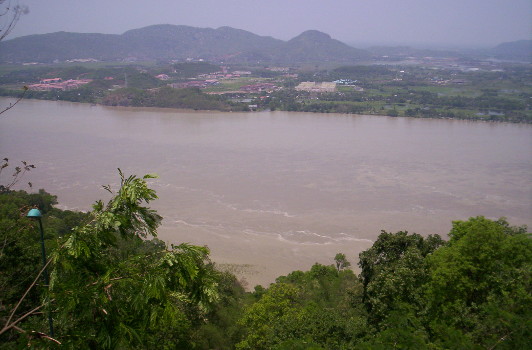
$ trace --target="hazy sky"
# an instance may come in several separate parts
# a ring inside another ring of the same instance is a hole
[[[532,38],[532,0],[526,0],[150,0],[18,0],[29,7],[30,12],[21,18],[17,26],[8,38],[25,35],[60,31],[109,33],[120,34],[128,30],[155,24],[174,24],[216,28],[222,26],[229,26],[280,39],[287,40],[309,29],[315,29],[328,33],[334,38],[353,44],[433,44],[449,46],[493,46],[502,42]]]

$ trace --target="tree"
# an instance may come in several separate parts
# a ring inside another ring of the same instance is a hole
[[[374,338],[358,345],[355,349],[366,350],[411,349],[427,350],[434,348],[429,346],[429,338],[419,318],[410,311],[402,310],[393,310],[390,314],[386,321],[386,325],[383,331],[376,334]]]
[[[300,288],[287,283],[278,283],[271,286],[261,299],[249,307],[240,321],[240,324],[245,327],[247,331],[245,336],[241,342],[237,345],[237,349],[267,349],[284,340],[293,338],[299,336],[293,332],[294,330],[294,325],[301,316],[301,310],[298,306],[298,301],[302,292]]]
[[[72,348],[96,348],[111,349],[124,347],[145,349],[166,347],[175,348],[190,348],[192,326],[201,322],[210,305],[217,297],[215,276],[212,267],[208,262],[209,249],[185,244],[167,247],[160,241],[143,241],[150,237],[154,237],[161,218],[156,212],[145,205],[158,197],[145,181],[154,177],[148,174],[142,178],[131,176],[126,178],[121,174],[121,186],[106,205],[100,201],[96,202],[85,223],[76,227],[67,235],[55,238],[56,249],[52,251],[48,264],[51,273],[50,288],[39,288],[44,301],[51,299],[51,303],[43,302],[32,306],[29,312],[19,312],[16,307],[9,312],[15,316],[8,319],[0,331],[0,335],[17,330],[34,347],[53,347],[49,336],[39,330],[44,330],[38,311],[51,309],[57,334],[55,341]],[[35,288],[35,281],[27,290]]]
[[[360,283],[351,270],[338,271],[333,265],[327,266],[315,263],[309,271],[295,271],[286,276],[282,276],[263,293],[261,298],[246,309],[240,323],[244,329],[244,335],[241,342],[237,344],[237,348],[246,349],[286,349],[290,348],[313,349],[338,349],[354,343],[368,332],[367,317],[361,303],[362,289]]]
[[[336,263],[336,267],[338,271],[345,269],[351,266],[350,262],[347,260],[345,254],[341,253],[337,253],[334,259]]]
[[[35,204],[34,200],[36,196],[32,196],[22,191],[0,192],[0,272],[0,322],[5,323],[21,296],[32,281],[35,274],[39,269],[40,260],[39,237],[36,233],[36,227],[25,217],[25,213]],[[35,288],[26,297],[20,308],[27,309],[39,301],[39,293]],[[0,342],[5,344],[14,339],[9,336],[0,337]],[[50,196],[42,198],[43,202],[56,199]]]
[[[376,327],[385,326],[384,322],[390,313],[394,310],[405,308],[420,311],[424,306],[425,302],[421,287],[428,279],[428,267],[424,258],[442,245],[444,241],[437,235],[431,235],[425,238],[418,234],[410,234],[404,230],[393,234],[383,230],[371,248],[359,254],[359,265],[361,269],[360,277],[364,286],[364,303],[370,316],[370,320]]]
[[[195,348],[200,349],[212,349],[227,350],[234,349],[236,343],[240,341],[242,328],[238,323],[243,314],[244,306],[250,298],[246,298],[245,290],[233,274],[228,272],[218,272],[217,278],[219,299],[206,316],[208,321],[201,325],[198,330],[194,332],[194,340]]]
[[[428,259],[430,270],[430,278],[425,288],[428,301],[428,314],[435,329],[450,327],[461,330],[477,343],[489,348],[496,346],[501,349],[529,348],[532,346],[529,323],[532,316],[532,288],[530,284],[530,275],[532,268],[532,243],[524,227],[511,227],[504,218],[494,221],[479,216],[465,221],[455,221],[451,231],[449,244],[437,250]]]

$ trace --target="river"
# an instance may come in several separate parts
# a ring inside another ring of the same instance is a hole
[[[532,125],[370,116],[281,112],[229,113],[215,112],[193,112],[164,109],[119,108],[60,102],[26,100],[0,116],[0,156],[9,158],[12,165],[23,160],[37,165],[23,180],[57,195],[60,208],[87,210],[95,200],[109,197],[100,185],[118,186],[118,167],[128,174],[158,173],[159,178],[150,182],[160,198],[152,204],[164,218],[159,237],[173,243],[187,242],[209,246],[214,261],[236,273],[250,287],[258,283],[266,284],[295,269],[308,269],[315,262],[331,264],[335,254],[342,251],[355,266],[359,252],[369,247],[382,230],[447,235],[453,221],[481,215],[491,218],[506,217],[514,225],[532,224]],[[14,100],[0,98],[0,107]],[[8,174],[2,174],[1,182],[7,182]]]

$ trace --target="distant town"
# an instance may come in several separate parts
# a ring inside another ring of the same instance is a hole
[[[118,106],[156,106],[161,107],[245,111],[278,110],[439,118],[453,118],[494,121],[531,122],[530,97],[530,71],[526,64],[486,61],[462,62],[455,58],[426,58],[416,60],[416,64],[400,62],[383,64],[338,66],[334,68],[274,66],[219,65],[200,60],[151,64],[129,63],[106,63],[87,58],[62,63],[19,66],[4,66],[0,81],[0,93],[5,96],[19,96],[23,85],[29,88],[24,97],[94,103]]]
[[[484,50],[441,50],[404,47],[371,47],[364,49],[354,48],[315,30],[307,30],[287,42],[228,27],[213,29],[174,25],[154,25],[115,35],[65,32],[21,37],[0,42],[0,94],[6,96],[70,101],[113,106],[184,108],[203,110],[246,111],[281,110],[326,113],[358,114],[428,118],[449,118],[527,123],[532,122],[530,103],[532,97],[530,39],[505,43]]]

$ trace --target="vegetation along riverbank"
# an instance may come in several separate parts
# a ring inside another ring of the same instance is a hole
[[[452,118],[474,120],[531,123],[530,97],[532,92],[530,85],[531,73],[528,65],[515,63],[492,64],[481,69],[468,68],[457,64],[436,65],[432,64],[400,65],[362,65],[327,67],[285,67],[234,65],[230,66],[200,62],[173,63],[169,62],[120,63],[88,62],[0,66],[0,95],[51,100],[60,100],[118,106],[183,108],[201,110],[239,111],[274,110],[418,117],[423,118]],[[28,90],[24,92],[22,86],[27,86]]]

